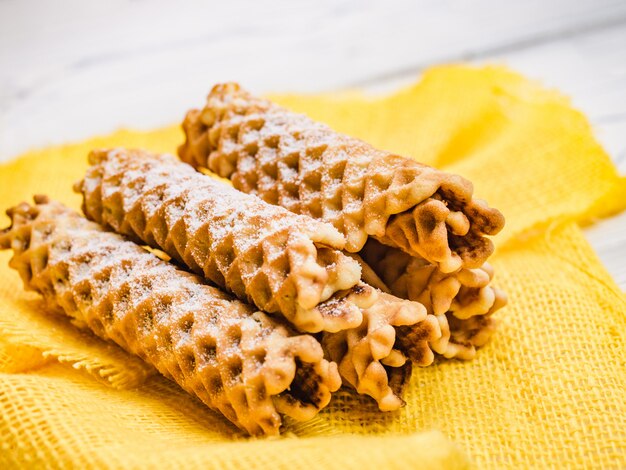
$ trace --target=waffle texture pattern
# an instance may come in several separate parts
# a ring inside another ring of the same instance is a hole
[[[0,233],[0,248],[13,248],[14,255],[9,264],[20,273],[26,288],[43,294],[49,311],[66,313],[77,326],[89,329],[102,338],[113,341],[127,351],[140,357],[242,429],[252,434],[277,434],[282,421],[281,413],[298,420],[310,419],[330,401],[330,393],[339,389],[340,381],[336,365],[324,360],[320,344],[311,335],[299,335],[252,308],[203,283],[199,278],[179,270],[133,243],[104,230],[63,205],[38,197],[34,206],[23,203],[9,211],[12,221],[11,227]]]
[[[227,420],[121,349],[69,325],[65,318],[46,314],[38,295],[24,292],[19,275],[8,267],[10,252],[0,252],[0,468],[134,468],[194,469],[235,468],[309,469],[312,461],[326,469],[467,469],[466,453],[478,469],[626,467],[626,403],[624,399],[626,327],[624,295],[601,264],[577,225],[625,208],[625,183],[597,141],[585,117],[572,108],[568,99],[504,68],[449,66],[427,70],[419,82],[380,99],[351,94],[272,96],[273,102],[400,155],[419,156],[420,161],[471,179],[478,197],[486,199],[506,215],[506,227],[493,239],[497,249],[489,260],[496,273],[493,285],[508,292],[509,305],[497,312],[498,332],[469,362],[434,359],[433,365],[415,370],[404,391],[406,406],[394,413],[381,413],[372,399],[341,388],[314,419],[303,423],[284,418],[285,433],[278,439],[248,439]],[[4,209],[41,192],[80,210],[80,198],[71,191],[71,184],[85,176],[87,153],[94,148],[145,148],[155,152],[174,152],[184,138],[178,124],[149,132],[123,131],[79,143],[34,151],[0,167],[0,207]],[[7,226],[10,220],[0,213],[0,226]]]
[[[197,167],[207,167],[221,176],[230,178],[237,189],[261,196],[271,203],[333,223],[347,237],[347,251],[361,250],[364,259],[376,261],[375,271],[389,284],[389,291],[399,297],[425,303],[436,308],[430,309],[438,323],[439,337],[431,336],[433,350],[447,358],[473,359],[477,348],[486,344],[495,330],[495,321],[490,315],[507,302],[504,292],[487,285],[494,275],[490,267],[486,272],[482,265],[493,250],[493,244],[484,235],[498,233],[505,221],[498,211],[487,207],[483,201],[472,199],[472,186],[468,181],[399,156],[377,150],[361,141],[338,133],[301,115],[290,112],[268,101],[251,96],[234,83],[214,86],[203,109],[190,111],[183,124],[187,140],[179,149],[179,157]],[[410,338],[416,340],[423,332],[402,328],[399,343],[411,348]],[[380,271],[399,264],[405,275]],[[379,252],[389,246],[389,251],[372,257],[372,251]]]
[[[83,194],[83,210],[88,217],[138,241],[160,249],[222,287],[227,287],[238,296],[272,312],[279,311],[300,330],[316,332],[350,331],[323,342],[332,346],[331,358],[343,365],[340,370],[345,381],[359,392],[372,396],[386,412],[397,409],[402,405],[401,392],[411,373],[407,365],[401,375],[393,367],[403,367],[408,359],[421,365],[428,365],[433,359],[427,342],[418,341],[414,344],[406,339],[417,328],[430,339],[440,336],[440,329],[428,327],[426,311],[420,304],[388,295],[379,302],[377,292],[366,284],[358,283],[361,272],[360,263],[339,251],[344,240],[330,225],[294,214],[241,193],[196,172],[192,168],[172,157],[135,150],[93,151],[88,158],[91,164],[86,176],[75,188]],[[307,294],[310,298],[307,311],[302,305]],[[396,327],[401,327],[400,334],[396,336]],[[389,373],[398,377],[390,381]]]
[[[473,188],[469,181],[397,155],[376,149],[363,141],[341,134],[302,115],[291,112],[269,101],[254,97],[232,82],[213,87],[203,110],[190,110],[183,124],[187,142],[178,149],[181,159],[197,167],[205,167],[226,178],[230,178],[237,189],[260,196],[267,202],[280,205],[292,211],[328,221],[344,234],[347,240],[346,249],[351,252],[359,252],[369,236],[435,263],[445,272],[455,271],[461,267],[479,267],[493,251],[493,243],[485,236],[499,233],[505,221],[500,212],[487,206],[485,202],[472,198]]]
[[[373,289],[360,283],[360,265],[339,251],[344,245],[344,237],[329,224],[296,215],[284,209],[273,206],[199,173],[172,156],[155,154],[137,150],[118,149],[109,151],[93,151],[89,157],[91,165],[84,180],[75,186],[84,196],[83,211],[87,217],[137,241],[162,250],[194,271],[246,301],[267,312],[281,314],[298,329],[306,332],[337,331],[358,326],[362,321],[361,307],[366,308],[375,301],[376,294]]]

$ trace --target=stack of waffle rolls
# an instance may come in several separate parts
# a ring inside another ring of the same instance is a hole
[[[180,158],[197,168],[206,168],[232,181],[234,187],[295,212],[332,223],[347,239],[345,251],[359,254],[372,267],[362,266],[363,272],[376,273],[383,286],[370,279],[366,281],[398,297],[422,303],[440,324],[441,336],[430,344],[434,351],[448,358],[471,359],[494,331],[495,323],[492,314],[507,303],[503,292],[491,286],[494,271],[486,261],[494,247],[487,235],[497,234],[505,223],[500,212],[472,196],[473,190],[470,182],[462,178],[373,147],[357,139],[340,134],[321,124],[249,94],[236,84],[230,83],[213,87],[202,110],[190,110],[182,124],[187,140],[179,149]]]
[[[338,363],[343,380],[358,391],[372,396],[382,410],[394,410],[403,404],[400,396],[411,362],[421,365],[431,364],[433,356],[429,343],[442,335],[423,305],[380,292],[360,280],[361,270],[359,263],[339,250],[344,247],[344,237],[329,224],[309,219],[240,192],[194,170],[174,157],[137,150],[114,149],[94,151],[89,156],[90,166],[84,179],[74,186],[83,196],[83,210],[87,217],[136,241],[159,249],[222,288],[268,312],[281,315],[299,330],[321,334],[329,358]],[[320,304],[309,303],[307,312],[297,306],[301,290],[312,290],[316,287],[311,297]],[[402,339],[411,334],[420,340],[411,343]]]
[[[298,420],[309,419],[325,406],[342,383],[372,397],[384,412],[402,407],[402,393],[414,366],[429,366],[437,356],[470,360],[494,332],[493,313],[507,302],[504,293],[491,285],[493,270],[486,260],[494,249],[489,237],[503,228],[503,215],[472,196],[472,185],[466,180],[373,147],[245,92],[235,84],[216,85],[202,110],[190,110],[183,125],[187,141],[178,149],[182,162],[172,156],[125,149],[91,151],[87,173],[74,187],[83,197],[83,217],[43,196],[8,210],[12,225],[0,233],[0,247],[14,249],[11,266],[20,272],[26,288],[42,294],[50,309],[67,315],[79,327],[88,329],[139,356],[250,434],[277,434],[285,416]],[[205,168],[231,180],[235,188],[196,171]],[[172,264],[140,247],[145,244],[169,254]]]
[[[199,277],[180,270],[131,242],[109,232],[59,203],[50,202],[44,197],[36,197],[36,205],[22,204],[7,211],[12,221],[11,226],[0,233],[0,247],[15,252],[9,264],[20,273],[26,288],[41,293],[51,310],[65,313],[77,326],[88,328],[102,338],[113,341],[129,352],[138,355],[211,408],[217,410],[240,428],[252,434],[277,434],[284,415],[300,420],[310,419],[327,404],[341,383],[336,364],[325,360],[319,342],[311,335],[298,333],[261,312],[204,283]]]

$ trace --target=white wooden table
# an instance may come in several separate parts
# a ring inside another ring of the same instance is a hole
[[[391,0],[381,1],[335,0],[207,1],[111,0],[107,1],[69,0],[0,0],[0,160],[6,160],[30,148],[101,134],[122,127],[148,128],[178,121],[189,106],[205,95],[211,83],[237,79],[254,92],[281,91],[319,91],[359,85],[377,91],[413,81],[424,68],[437,63],[462,61],[503,63],[572,96],[574,105],[583,110],[594,124],[598,137],[622,171],[626,173],[626,1],[596,0],[473,0]],[[626,214],[595,225],[586,234],[622,288],[626,288]]]

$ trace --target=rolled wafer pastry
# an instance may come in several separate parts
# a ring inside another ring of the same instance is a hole
[[[402,391],[410,377],[413,364],[424,366],[432,363],[434,357],[429,344],[441,335],[439,325],[432,315],[427,315],[424,307],[418,303],[400,299],[382,292],[373,306],[363,310],[364,320],[360,327],[335,333],[323,333],[322,344],[328,358],[338,363],[342,379],[359,393],[369,395],[377,401],[380,410],[385,411],[395,410],[403,406]]]
[[[490,316],[505,305],[507,301],[506,294],[501,290],[491,285],[494,273],[493,268],[487,263],[476,269],[461,269],[453,273],[443,273],[434,265],[421,258],[413,257],[397,249],[383,245],[374,240],[368,240],[361,253],[364,260],[382,280],[391,293],[399,297],[419,302],[425,306],[428,312],[440,319],[443,331],[449,330],[449,340],[443,339],[432,345],[436,352],[450,358],[470,359],[474,357],[477,347],[484,345],[495,331],[495,320]]]
[[[211,408],[220,412],[238,427],[252,434],[278,434],[283,414],[298,420],[309,419],[328,403],[332,392],[339,388],[341,381],[335,364],[324,359],[320,343],[313,336],[299,334],[249,306],[202,282],[199,277],[181,271],[119,235],[108,232],[59,203],[50,202],[44,197],[36,197],[35,207],[24,203],[7,211],[12,220],[12,226],[0,232],[0,249],[12,248],[15,253],[9,264],[20,273],[26,288],[40,292],[50,307],[69,316],[77,326],[88,328],[102,338],[113,341],[129,352],[138,355]]]
[[[172,157],[148,154],[140,151],[115,150],[91,152],[90,159],[92,165],[83,181],[76,186],[84,194],[84,210],[87,215],[117,231],[159,248],[212,280],[226,286],[233,278],[227,273],[218,278],[211,265],[219,266],[220,249],[213,255],[209,244],[219,236],[224,237],[223,230],[229,229],[235,254],[227,258],[231,265],[224,263],[232,272],[238,256],[243,267],[235,273],[246,281],[242,274],[251,269],[243,263],[254,261],[263,269],[263,279],[275,279],[272,269],[279,264],[272,259],[285,255],[277,233],[283,227],[308,233],[322,229],[334,231],[332,226],[299,216],[217,183]],[[361,393],[367,393],[378,401],[383,409],[390,409],[403,403],[395,394],[402,386],[399,373],[394,373],[395,392],[390,389],[386,369],[379,363],[397,364],[403,353],[392,349],[395,341],[394,327],[419,323],[426,315],[422,305],[388,296],[378,303],[376,291],[368,285],[359,283],[346,292],[340,291],[319,306],[319,310],[329,315],[328,321],[335,320],[343,305],[361,307],[365,321],[339,328],[324,327],[329,336],[338,330],[350,332],[328,343],[337,345],[342,342],[345,347],[334,349],[331,358],[341,362],[344,379]],[[342,252],[317,247],[318,258],[326,261],[331,276],[340,277],[346,267],[361,275],[360,265]],[[420,342],[405,350],[425,362],[431,353],[426,343]],[[272,303],[256,301],[258,282],[244,292],[260,307],[268,308]],[[288,271],[298,273],[303,257],[295,258]],[[222,203],[223,209],[212,206],[202,211],[197,207],[208,202]],[[304,330],[307,325],[286,315],[294,324]],[[257,247],[261,245],[265,253],[245,254]],[[377,363],[379,367],[365,368],[369,363]],[[281,214],[286,218],[283,223],[275,214]],[[232,196],[232,200],[222,196],[222,191]],[[436,335],[438,330],[430,329],[428,335]],[[242,239],[249,247],[240,248]],[[282,276],[286,268],[282,268],[278,274]],[[302,225],[303,221],[309,224],[305,229]],[[269,266],[262,264],[270,259]],[[233,221],[242,221],[236,226]],[[219,259],[213,263],[211,257]]]
[[[394,319],[390,314],[393,308],[410,308],[414,311],[419,311],[420,315],[413,322],[395,323],[389,323],[395,327],[395,346],[415,364],[422,366],[430,365],[434,358],[431,349],[438,351],[446,348],[442,344],[446,345],[449,338],[449,328],[446,320],[432,313],[432,309],[428,308],[419,300],[396,296],[366,261],[357,254],[349,254],[361,264],[362,272],[362,280],[369,285],[374,286],[386,294],[380,297],[372,308],[378,307],[379,302],[389,311],[383,318]]]
[[[360,282],[360,265],[340,251],[345,245],[344,237],[329,224],[294,214],[282,208],[273,206],[202,174],[172,156],[152,154],[138,150],[93,151],[89,157],[91,165],[83,181],[76,184],[75,189],[83,193],[83,211],[87,217],[137,241],[159,248],[178,261],[244,300],[267,312],[281,314],[298,329],[305,332],[338,331],[359,326],[362,321],[361,309],[373,305],[377,291]]]
[[[364,142],[338,133],[304,116],[290,112],[266,100],[254,97],[232,82],[214,86],[203,109],[189,111],[183,124],[187,140],[179,149],[180,159],[196,167],[205,167],[223,177],[231,179],[236,189],[259,196],[269,203],[283,206],[293,212],[307,215],[330,222],[346,237],[346,251],[358,252],[370,237],[436,264],[442,272],[453,272],[461,268],[479,268],[493,251],[493,244],[486,236],[495,234],[503,228],[504,218],[500,212],[487,206],[485,202],[472,197],[473,185],[461,177],[440,171],[407,158],[376,149]]]

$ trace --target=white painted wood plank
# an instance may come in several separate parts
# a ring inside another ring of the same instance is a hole
[[[626,2],[611,0],[531,0],[521,1],[477,0],[470,2],[459,0],[336,1],[328,0],[244,2],[240,1],[180,2],[112,0],[107,2],[78,0],[53,1],[5,0],[0,3],[0,159],[5,159],[30,147],[61,142],[111,130],[120,126],[149,127],[175,121],[216,81],[238,79],[254,91],[284,90],[315,91],[365,82],[435,62],[483,55],[488,51],[536,43],[555,36],[626,21]]]

